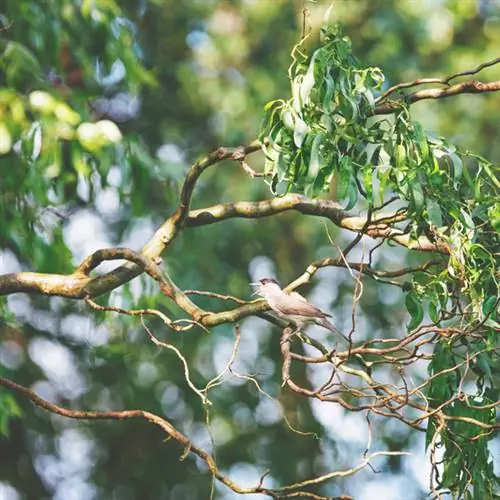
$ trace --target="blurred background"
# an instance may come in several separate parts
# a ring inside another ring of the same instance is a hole
[[[329,2],[278,0],[144,0],[138,1],[0,0],[2,63],[0,67],[1,107],[13,90],[21,97],[42,88],[90,120],[109,119],[118,125],[124,138],[123,145],[89,156],[80,145],[51,143],[48,117],[40,129],[30,115],[18,128],[8,121],[9,136],[19,133],[32,149],[26,156],[13,149],[0,157],[0,274],[28,270],[67,272],[93,250],[114,245],[140,249],[175,208],[180,184],[190,164],[217,147],[247,144],[256,137],[264,105],[270,100],[289,96],[287,71],[293,46],[300,40],[304,25],[313,32],[306,45],[313,48]],[[85,305],[70,300],[17,294],[6,298],[0,321],[0,373],[30,388],[48,400],[75,409],[145,409],[164,416],[199,445],[216,453],[221,469],[242,486],[256,485],[265,470],[270,469],[269,484],[277,486],[357,465],[369,440],[365,416],[281,391],[279,331],[256,317],[244,321],[234,376],[210,392],[211,440],[201,399],[187,386],[180,361],[169,351],[157,349],[136,319],[90,311]],[[176,500],[208,498],[212,481],[204,464],[190,456],[181,462],[182,448],[146,422],[75,422],[45,412],[1,388],[0,397],[0,500],[52,498],[62,500],[161,498]],[[500,1],[380,0],[376,1],[336,0],[329,17],[341,22],[362,65],[381,67],[389,85],[425,77],[442,77],[471,68],[500,55]],[[249,282],[270,275],[286,283],[299,276],[314,259],[335,255],[322,221],[288,213],[265,220],[236,220],[184,231],[164,256],[166,269],[181,288],[206,290],[249,298]],[[412,451],[413,456],[379,460],[353,477],[323,485],[315,491],[325,495],[351,495],[358,499],[424,499],[429,481],[423,436],[394,421],[372,420],[372,450]],[[500,97],[493,93],[415,104],[412,115],[427,129],[445,136],[462,149],[471,149],[497,164],[500,160]],[[178,334],[149,318],[146,323],[159,338],[177,345],[190,364],[193,383],[200,388],[225,367],[234,344],[233,326],[219,326],[207,334],[198,329]],[[367,281],[357,313],[357,339],[394,336],[407,328],[403,293]],[[252,180],[236,163],[219,164],[202,175],[194,196],[194,209],[229,200],[259,200],[271,196],[263,180]],[[347,271],[324,269],[301,292],[331,314],[340,330],[349,330],[354,280]],[[140,278],[103,298],[100,303],[138,307],[157,307],[173,317],[183,317],[148,278]],[[420,258],[400,248],[386,248],[377,258],[378,267],[397,268]],[[298,367],[293,375],[304,384],[319,385],[326,375],[321,370]],[[353,236],[330,226],[327,231],[340,247]],[[205,309],[220,310],[229,304],[202,297],[195,299]],[[476,78],[483,81],[500,80],[500,69],[492,66]],[[215,483],[215,498],[236,499],[234,492]],[[247,160],[258,172],[264,162],[258,153]],[[241,375],[253,375],[271,399]],[[311,329],[311,336],[327,341],[324,331]],[[427,377],[424,362],[414,377]],[[17,411],[22,418],[6,418]]]

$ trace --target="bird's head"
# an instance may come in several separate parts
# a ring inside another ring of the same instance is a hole
[[[256,288],[255,292],[251,295],[259,295],[265,297],[271,290],[281,289],[278,281],[272,278],[264,278],[255,283],[249,283]]]

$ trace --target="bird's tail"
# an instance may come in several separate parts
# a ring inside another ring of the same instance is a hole
[[[330,322],[325,318],[321,318],[318,322],[318,324],[331,331],[334,333],[340,334],[339,330]]]

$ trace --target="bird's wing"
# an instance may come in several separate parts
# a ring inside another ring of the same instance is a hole
[[[296,292],[291,292],[286,299],[283,299],[279,304],[279,308],[282,314],[287,315],[296,315],[310,317],[326,317],[331,315],[325,313],[308,302],[306,299]]]
[[[303,302],[308,302],[306,301],[308,300],[297,292],[293,291],[289,293],[289,296],[294,297],[302,301]]]

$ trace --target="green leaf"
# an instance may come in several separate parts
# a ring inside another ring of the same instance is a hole
[[[264,140],[268,136],[270,131],[275,125],[276,118],[278,117],[278,112],[282,109],[283,105],[283,101],[279,100],[276,100],[268,102],[264,108],[264,114],[261,121],[259,134],[258,136],[259,140]]]
[[[363,173],[363,184],[365,188],[367,196],[367,200],[370,204],[373,203],[373,168],[371,164],[369,164],[364,166]]]
[[[405,302],[406,307],[411,317],[410,322],[407,327],[409,331],[414,329],[420,325],[423,319],[424,314],[422,304],[420,299],[413,289],[406,295]]]
[[[448,154],[448,158],[452,161],[454,176],[455,183],[456,185],[461,178],[462,178],[463,164],[463,163],[460,157],[455,153]]]
[[[315,63],[316,56],[319,54],[317,50],[312,57],[307,71],[300,85],[300,89],[299,93],[302,105],[308,102],[310,93],[314,85],[315,81],[314,73]]]
[[[320,147],[323,139],[322,135],[319,134],[314,137],[314,139],[312,143],[309,164],[307,173],[307,177],[308,181],[314,181],[318,175],[321,166],[321,162]]]
[[[395,148],[394,155],[396,168],[401,169],[403,169],[406,165],[406,148],[401,144],[397,144]]]
[[[359,196],[358,188],[354,179],[355,178],[351,178],[348,188],[348,202],[345,208],[345,210],[349,210],[353,208],[356,204],[358,200],[358,194]]]
[[[326,84],[326,89],[322,103],[324,108],[327,110],[331,110],[332,108],[332,98],[334,93],[335,87],[335,83],[330,73],[327,73],[327,74],[324,79],[324,80]]]
[[[442,212],[440,207],[436,200],[432,198],[427,198],[426,202],[426,206],[428,218],[430,223],[436,227],[442,227],[443,225]]]
[[[344,200],[347,196],[352,177],[352,162],[349,156],[343,156],[340,162],[338,175],[337,190],[337,200]]]
[[[293,138],[295,145],[300,149],[306,136],[309,131],[308,125],[298,116],[296,116],[295,119]]]
[[[465,223],[468,228],[473,230],[475,229],[475,225],[470,215],[465,210],[461,209],[460,211],[462,216],[462,219]]]
[[[417,179],[413,179],[410,184],[412,191],[412,197],[415,211],[417,214],[421,214],[425,198],[421,183]]]
[[[422,127],[420,123],[415,122],[413,123],[414,127],[415,139],[419,148],[421,155],[421,161],[426,162],[429,156],[429,147],[428,143],[427,138]]]
[[[433,420],[429,420],[428,423],[426,431],[425,444],[425,449],[427,450],[436,432],[437,428]]]
[[[497,296],[491,296],[487,298],[486,299],[482,305],[482,311],[485,317],[489,316],[495,309],[495,306],[498,304],[499,300]]]
[[[439,315],[437,306],[435,302],[431,301],[429,304],[429,316],[432,322],[434,323],[438,323],[439,319]]]

